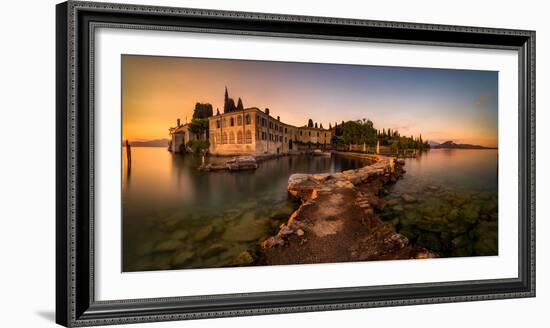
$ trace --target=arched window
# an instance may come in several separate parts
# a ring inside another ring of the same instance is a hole
[[[251,124],[251,121],[250,116],[251,115],[247,114],[245,116],[245,124],[247,124],[247,125]]]
[[[233,131],[232,130],[229,134],[229,144],[234,144],[235,142],[235,136]]]
[[[234,119],[232,116],[230,119],[230,126],[234,126]]]
[[[218,130],[221,126],[221,121],[220,120],[216,120],[216,128],[218,128]]]
[[[224,144],[227,144],[228,139],[227,136],[227,132],[223,132],[222,137],[222,142],[220,143]]]
[[[245,143],[249,144],[252,143],[252,134],[250,130],[247,130],[245,134]]]
[[[238,131],[237,134],[237,142],[238,144],[242,144],[243,142],[243,135],[242,131]]]
[[[242,124],[242,116],[239,115],[237,118],[237,123],[240,127]]]

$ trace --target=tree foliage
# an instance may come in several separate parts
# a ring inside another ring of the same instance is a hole
[[[211,104],[209,103],[202,103],[196,102],[195,107],[193,114],[193,119],[202,119],[210,117],[213,115],[213,108]]]
[[[192,152],[196,154],[203,150],[208,150],[210,145],[209,140],[191,140],[187,143],[187,147],[189,147],[192,151]]]
[[[428,143],[423,140],[421,134],[419,137],[409,136],[402,136],[398,130],[387,129],[382,129],[382,131],[378,133],[378,140],[380,141],[380,145],[385,146],[389,146],[392,151],[399,149],[414,149],[423,150],[429,148]]]
[[[345,144],[366,144],[370,146],[376,146],[376,136],[377,134],[372,121],[368,120],[359,120],[357,121],[349,121],[344,123],[342,127],[342,137]]]
[[[207,118],[193,118],[189,124],[189,131],[196,134],[201,134],[206,133],[208,136],[209,122]]]

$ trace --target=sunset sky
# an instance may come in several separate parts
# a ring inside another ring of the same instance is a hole
[[[310,118],[328,128],[329,123],[367,118],[372,120],[376,129],[388,128],[398,129],[402,135],[422,136],[424,140],[443,141],[452,140],[458,143],[467,143],[491,146],[498,146],[498,72],[439,69],[274,62],[122,55],[122,91],[123,139],[140,140],[168,138],[168,127],[175,126],[177,117],[190,122],[195,102],[209,102],[223,113],[224,89],[226,85],[230,96],[236,101],[241,96],[245,107],[269,108],[272,116],[280,116],[283,122],[297,126],[305,125]]]

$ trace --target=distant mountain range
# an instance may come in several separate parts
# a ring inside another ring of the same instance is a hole
[[[155,140],[133,141],[130,141],[130,145],[133,147],[167,147],[170,140],[166,139],[157,139]]]
[[[479,145],[467,144],[458,144],[452,141],[446,141],[442,143],[438,143],[433,141],[429,141],[428,144],[429,144],[431,148],[436,149],[498,149],[495,147],[487,147]]]

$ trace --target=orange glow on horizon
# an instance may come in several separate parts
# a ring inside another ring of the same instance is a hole
[[[334,81],[334,94],[325,92],[305,77],[301,78],[291,74],[293,69],[282,63],[251,62],[228,60],[214,60],[145,56],[122,56],[122,110],[123,140],[148,140],[169,138],[168,128],[175,126],[178,118],[184,123],[191,121],[196,102],[211,103],[215,114],[217,108],[223,113],[224,87],[228,88],[229,94],[236,102],[240,96],[245,107],[269,108],[272,116],[280,116],[283,122],[297,126],[305,125],[310,118],[326,127],[337,122],[367,118],[373,121],[376,129],[396,129],[403,135],[416,137],[421,134],[423,139],[441,142],[449,140],[459,143],[468,143],[494,147],[498,146],[498,135],[494,115],[485,114],[484,107],[493,95],[485,90],[479,90],[479,94],[465,105],[449,102],[450,111],[440,114],[440,106],[425,99],[416,102],[396,99],[390,95],[383,95],[375,98],[361,95],[360,90],[351,97]]]

